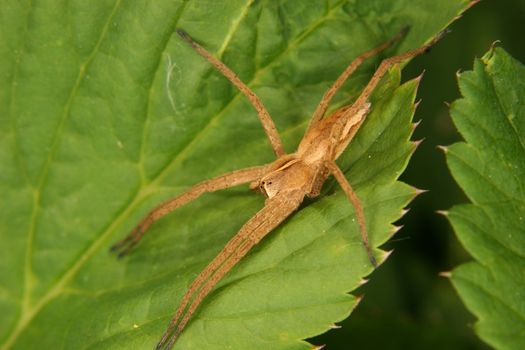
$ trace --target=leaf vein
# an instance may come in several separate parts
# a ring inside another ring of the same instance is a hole
[[[80,66],[79,73],[69,96],[58,124],[54,132],[50,149],[37,182],[37,186],[33,193],[33,203],[27,241],[27,246],[25,254],[24,271],[24,289],[22,299],[22,308],[18,322],[14,330],[4,344],[4,348],[9,348],[34,316],[40,309],[38,306],[47,297],[43,296],[37,304],[31,307],[32,271],[31,261],[33,250],[33,245],[39,214],[40,204],[42,189],[45,185],[51,164],[54,158],[59,145],[60,137],[71,108],[73,100],[81,83],[85,77],[87,68],[93,60],[97,53],[108,31],[110,22],[116,13],[121,4],[121,0],[116,0],[115,4],[102,30],[97,43],[85,62]]]
[[[489,233],[489,232],[479,225],[469,217],[464,215],[459,214],[457,211],[454,211],[454,215],[461,218],[469,223],[485,236],[486,239],[492,241],[509,252],[521,258],[525,258],[525,256],[518,251],[513,249],[512,247],[505,244]],[[487,214],[483,206],[477,206],[477,208],[481,209],[484,213],[491,221],[493,227],[495,226],[491,216]]]
[[[174,159],[161,169],[154,179],[149,185],[158,185],[161,180],[166,176],[170,168],[180,162],[193,146],[197,144],[203,138],[205,133],[210,130],[212,126],[219,118],[223,116],[229,107],[237,100],[243,96],[241,92],[237,91],[229,101],[213,116],[212,116],[200,130],[194,134],[190,141],[181,149]],[[291,49],[302,42],[305,36],[311,34],[311,30],[300,34],[292,44],[287,46],[283,51],[274,57],[272,61],[257,72],[250,82],[246,83],[247,86],[253,85],[263,73],[265,71],[274,64]],[[326,17],[322,17],[317,22],[321,24]],[[342,1],[337,4],[339,6],[344,2]]]
[[[502,298],[501,294],[496,294],[491,291],[481,284],[473,280],[465,278],[455,277],[457,279],[462,279],[465,283],[469,283],[473,286],[476,287],[483,293],[490,297],[491,299],[499,301],[501,305],[505,307],[508,311],[517,316],[518,319],[521,319],[525,324],[525,316],[521,315],[519,311],[515,309]],[[485,266],[489,271],[494,272],[489,269]]]
[[[487,177],[476,168],[470,164],[467,160],[461,158],[459,154],[454,154],[455,158],[460,162],[470,169],[475,173],[479,175],[479,178],[483,179],[485,181],[489,184],[498,192],[502,194],[502,196],[508,198],[509,201],[515,201],[521,203],[525,205],[525,201],[523,199],[515,197],[505,191],[499,187],[499,183],[498,185],[493,179]],[[492,202],[488,202],[488,201],[484,203],[494,203]]]
[[[495,77],[486,70],[486,74],[491,78],[489,80],[491,89],[498,103],[498,106],[503,116],[502,120],[505,120],[513,131],[517,140],[517,142],[525,153],[525,145],[521,139],[518,131],[515,126],[511,121],[505,107],[499,91],[496,87],[494,79]]]

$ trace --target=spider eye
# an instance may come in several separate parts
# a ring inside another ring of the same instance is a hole
[[[271,185],[272,183],[273,182],[268,182],[268,185]]]
[[[261,184],[264,185],[265,185],[265,181],[262,181]]]

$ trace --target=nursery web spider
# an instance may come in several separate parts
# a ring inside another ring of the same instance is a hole
[[[345,149],[362,124],[370,109],[369,97],[388,69],[392,66],[422,53],[442,37],[443,31],[426,45],[383,60],[357,99],[350,105],[343,106],[328,116],[324,117],[329,103],[343,84],[364,60],[377,54],[405,36],[408,28],[404,28],[394,37],[377,47],[363,53],[353,60],[323,96],[312,117],[306,132],[296,151],[290,154],[285,153],[279,135],[271,117],[256,94],[239,79],[236,74],[192,39],[187,33],[180,29],[176,31],[195,51],[206,59],[246,96],[255,109],[277,158],[273,163],[237,170],[197,184],[180,195],[161,204],[152,210],[124,239],[113,245],[111,249],[119,252],[119,256],[124,256],[136,245],[147,230],[154,222],[177,208],[196,199],[204,193],[216,191],[251,182],[250,188],[259,190],[266,198],[265,206],[242,226],[238,232],[196,278],[189,287],[156,348],[170,349],[199,305],[226,273],[232,269],[249,251],[256,244],[281,223],[298,208],[305,196],[314,197],[319,195],[322,187],[328,176],[333,175],[354,207],[364,247],[371,263],[375,267],[377,263],[369,243],[363,210],[360,201],[335,161]]]

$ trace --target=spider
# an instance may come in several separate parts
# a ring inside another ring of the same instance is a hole
[[[443,36],[446,31],[442,31],[426,45],[383,60],[361,93],[353,103],[342,107],[325,117],[328,106],[333,97],[350,75],[361,65],[364,60],[381,52],[406,35],[409,27],[405,27],[395,36],[377,47],[363,53],[353,60],[323,96],[296,151],[288,155],[284,150],[277,130],[269,114],[258,96],[238,78],[236,74],[197,43],[182,28],[176,31],[196,52],[207,60],[246,96],[257,112],[259,118],[277,159],[271,163],[230,172],[195,185],[180,195],[161,204],[149,212],[127,237],[110,247],[121,257],[127,254],[136,245],[147,230],[155,221],[204,194],[243,184],[250,183],[250,188],[260,191],[266,198],[264,207],[243,225],[237,233],[195,279],[183,297],[156,349],[170,349],[202,301],[222,278],[259,242],[297,209],[305,197],[318,197],[324,183],[330,175],[334,176],[355,209],[363,244],[371,264],[376,267],[377,263],[369,243],[364,214],[360,201],[342,171],[335,162],[348,145],[362,124],[371,108],[369,97],[386,72],[392,66],[426,51]]]

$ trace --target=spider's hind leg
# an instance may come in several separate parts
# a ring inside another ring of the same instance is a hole
[[[239,231],[199,275],[191,285],[183,297],[163,336],[155,349],[170,349],[202,301],[213,289],[217,284],[253,247],[297,209],[304,198],[304,191],[296,190],[268,199],[264,207],[241,227]]]

